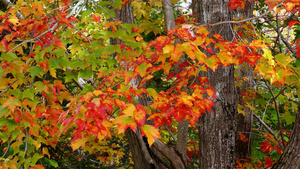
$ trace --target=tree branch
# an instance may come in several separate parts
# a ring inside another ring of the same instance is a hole
[[[267,23],[273,27],[274,27],[274,29],[277,33],[278,35],[290,51],[294,54],[296,51],[295,50],[288,41],[284,38],[282,34],[279,30],[280,29],[275,29],[275,25],[273,25],[267,17],[263,17],[265,18]]]
[[[258,16],[245,19],[237,21],[225,21],[219,22],[212,24],[208,23],[196,26],[191,29],[193,29],[197,27],[201,27],[201,26],[205,27],[209,27],[210,25],[210,27],[217,26],[223,24],[231,24],[229,23],[234,24],[241,23],[253,20],[258,20],[256,19],[262,18],[272,11],[274,10],[272,9],[271,9],[266,12]],[[282,3],[283,2],[279,3],[276,7],[280,6]]]
[[[270,134],[272,134],[275,139],[278,143],[278,147],[283,150],[283,146],[279,139],[273,131],[260,117],[254,113],[253,112],[253,116],[268,130]]]
[[[279,95],[279,93],[276,97],[274,94],[270,86],[264,78],[263,79],[269,90],[274,100],[275,108],[277,114],[278,124],[280,130],[281,140],[282,138],[283,147],[285,147],[285,143],[283,142],[285,142],[282,130],[282,126],[280,116],[278,105],[276,100]]]
[[[88,40],[91,45],[91,42],[89,38],[85,35],[84,36],[83,32],[81,32],[70,20],[69,22],[73,27],[75,29]]]

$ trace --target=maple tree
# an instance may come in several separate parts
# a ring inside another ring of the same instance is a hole
[[[220,168],[224,166],[242,168],[296,168],[299,160],[299,130],[300,119],[298,111],[299,72],[300,68],[298,47],[299,23],[296,13],[299,5],[298,1],[251,1],[245,0],[215,1],[225,6],[212,7],[213,11],[204,11],[212,6],[211,0],[199,5],[199,0],[193,0],[192,7],[193,15],[176,10],[169,4],[181,3],[175,0],[125,1],[70,1],[18,1],[13,4],[7,0],[1,0],[7,7],[0,15],[1,49],[0,65],[0,130],[0,168],[31,168],[106,167],[165,168],[186,168],[190,167],[209,168]],[[257,16],[252,16],[255,9]]]

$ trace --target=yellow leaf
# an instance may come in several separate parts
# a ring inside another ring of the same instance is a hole
[[[243,114],[245,117],[245,111],[241,110],[243,109],[243,106],[239,104],[238,105],[238,114]]]
[[[73,150],[75,150],[82,146],[83,147],[85,147],[85,144],[88,140],[88,138],[84,138],[82,139],[78,139],[71,143],[71,146]]]
[[[50,69],[49,72],[50,70],[50,75],[55,78],[57,78],[56,75],[56,70]]]
[[[151,96],[155,99],[157,99],[158,95],[156,91],[154,90],[156,89],[151,88],[147,88],[146,90],[150,96]]]
[[[174,45],[171,45],[170,44],[166,45],[163,49],[163,53],[166,54],[171,53],[174,49]]]
[[[273,56],[270,49],[268,48],[264,48],[262,49],[264,52],[263,57],[267,59],[268,60],[268,64],[270,65],[274,65],[275,62],[274,61]]]
[[[292,93],[285,93],[285,94],[288,98],[289,99],[294,96],[293,95]]]
[[[134,105],[132,104],[127,104],[127,107],[123,112],[125,115],[130,116],[132,117],[134,112],[136,111],[136,109]]]
[[[246,103],[246,106],[252,110],[252,111],[256,109],[248,103]]]
[[[155,126],[149,125],[144,125],[141,129],[142,131],[142,135],[146,135],[150,148],[151,146],[155,141],[155,138],[160,138],[160,135],[158,130]]]
[[[48,156],[50,159],[50,155],[48,149],[45,147],[43,147],[42,152],[43,155],[46,155],[44,154],[48,155]]]
[[[102,94],[103,92],[100,90],[97,90],[93,91],[93,94],[96,96],[98,96]]]
[[[15,26],[18,22],[19,24],[19,20],[16,16],[12,16],[8,21],[14,24]]]

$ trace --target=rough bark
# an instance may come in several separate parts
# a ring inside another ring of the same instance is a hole
[[[10,2],[10,0],[1,0],[2,4],[3,2],[5,6],[10,8],[14,8],[13,3]],[[18,19],[23,20],[24,18],[22,14],[21,15],[20,11],[16,11],[16,15]]]
[[[199,126],[199,168],[206,169],[235,168],[236,162],[236,155],[235,148],[236,144],[237,120],[236,121],[237,114],[238,96],[234,81],[234,66],[221,67],[221,66],[214,73],[211,69],[206,72],[201,72],[199,76],[204,76],[208,78],[212,87],[216,89],[217,100],[215,102],[215,106],[211,112],[200,117]],[[214,23],[222,21],[228,21],[232,20],[233,13],[227,7],[229,0],[194,0],[192,6],[193,14],[197,15],[200,24],[210,23]],[[231,41],[234,37],[229,24],[225,24],[209,28],[210,34],[218,33],[226,40]]]
[[[300,104],[298,107],[298,111],[293,129],[291,136],[287,145],[284,150],[282,155],[281,156],[273,166],[272,169],[299,169],[300,167]]]
[[[187,142],[188,140],[188,127],[189,123],[187,120],[183,119],[182,120],[178,128],[176,147],[176,148],[178,151],[182,156],[184,160],[184,163],[186,163]],[[162,0],[162,4],[164,13],[164,17],[165,23],[167,30],[168,31],[173,28],[175,28],[175,23],[173,9],[171,0]],[[178,64],[173,67],[175,67],[175,71],[177,74],[180,70]],[[184,57],[180,58],[180,62],[184,62]],[[180,42],[176,41],[175,44]]]
[[[134,164],[134,169],[151,169],[155,168],[157,169],[166,168],[170,168],[164,161],[162,154],[169,160],[172,166],[171,168],[175,168],[181,169],[185,167],[183,160],[179,154],[178,154],[174,148],[167,146],[159,140],[154,143],[155,146],[149,147],[146,140],[145,142],[142,137],[139,130],[135,133],[130,129],[126,130],[126,135],[128,139]],[[134,19],[133,17],[132,10],[130,2],[119,10],[115,10],[117,20],[121,20],[124,23],[134,23]],[[149,106],[149,102],[147,101],[146,97],[140,97],[138,100],[140,104],[145,106]],[[113,44],[118,44],[122,43],[120,39],[112,39],[111,42]],[[137,84],[140,79],[137,76],[137,81],[132,83]],[[173,23],[175,28],[174,15],[173,17]],[[172,15],[168,15],[168,19],[169,17]],[[147,123],[151,123],[149,120]],[[173,16],[173,10],[172,13]]]
[[[251,152],[251,143],[252,141],[251,136],[253,121],[253,113],[251,109],[245,106],[244,105],[243,110],[245,112],[245,116],[241,114],[238,114],[237,119],[237,132],[239,133],[243,133],[249,140],[250,141],[246,142],[241,141],[239,135],[237,135],[236,140],[236,158],[239,159],[246,159],[245,161],[243,160],[240,162],[250,162]],[[241,96],[245,91],[252,87],[253,89],[254,85],[253,72],[249,65],[247,64],[243,64],[238,67],[237,71],[241,80],[243,77],[247,77],[249,81],[245,80],[242,84],[242,86],[237,87],[237,91],[239,96],[239,104],[243,105],[244,101],[242,97]],[[237,17],[248,18],[253,17],[253,12],[254,2],[252,1],[246,3],[244,11],[240,8],[239,7],[236,11],[235,17]],[[248,41],[252,41],[251,37],[250,37],[246,40]]]
[[[129,144],[132,156],[132,159],[134,163],[134,168],[137,169],[150,169],[155,168],[154,162],[155,163],[150,155],[149,149],[147,148],[140,135],[138,135],[130,129],[127,129],[126,134]],[[134,19],[132,11],[132,9],[130,1],[129,2],[129,3],[122,7],[121,10],[114,10],[115,12],[116,20],[122,21],[122,23],[134,23]],[[110,43],[113,44],[121,44],[122,42],[121,40],[117,38],[113,38]],[[135,84],[138,82],[132,82]],[[135,131],[138,132],[140,131]]]

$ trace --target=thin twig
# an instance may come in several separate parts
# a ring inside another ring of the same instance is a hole
[[[278,105],[276,100],[280,93],[276,96],[274,94],[270,86],[264,78],[263,79],[269,90],[274,100],[275,109],[277,116],[278,124],[279,128],[282,141],[283,145],[283,147],[285,147],[284,138],[282,130],[282,126],[280,116]]]
[[[6,53],[8,53],[12,52],[14,50],[18,47],[26,43],[31,42],[39,38],[47,33],[51,31],[51,32],[55,30],[54,29],[58,26],[58,23],[56,23],[53,27],[44,32],[38,36],[29,40],[26,40],[21,43],[17,45],[13,48]]]
[[[3,94],[5,96],[4,94],[6,90],[12,86],[12,85],[18,81],[18,79],[17,79],[8,86],[4,89],[2,91],[0,94],[0,95]]]
[[[89,38],[85,35],[84,36],[83,32],[81,32],[70,20],[69,22],[73,27],[74,28],[82,35],[88,40],[91,45],[91,42]]]
[[[25,129],[25,133],[26,131],[25,136],[26,134],[25,144],[24,157],[26,157],[26,155],[28,148],[28,129]]]
[[[275,28],[274,29],[277,33],[280,38],[281,36],[281,39],[290,51],[294,54],[296,52],[294,48],[292,46],[283,36],[281,32],[277,29],[275,29],[276,26],[272,24],[268,18],[267,17],[263,17],[265,18],[267,23],[271,26]]]
[[[97,4],[95,5],[97,6],[104,10],[114,21],[119,21],[117,19],[113,17],[110,13],[101,6]]]
[[[258,20],[256,19],[262,18],[272,11],[274,10],[272,9],[271,9],[266,12],[258,16],[245,19],[237,21],[223,21],[212,24],[208,23],[196,26],[191,29],[193,29],[197,27],[202,27],[200,26],[206,27],[210,27],[217,26],[223,24],[231,24],[229,23],[234,24],[241,23],[253,20]],[[276,7],[280,6],[282,3],[283,2],[279,3]]]
[[[83,3],[84,3],[85,0],[80,0],[74,7],[70,13],[69,12],[69,16],[68,14],[66,18],[68,18],[72,16],[75,12],[76,10],[79,6],[80,5]]]
[[[165,124],[165,126],[171,136],[176,143],[177,143],[177,141],[173,134],[170,130],[168,126]]]
[[[10,147],[10,142],[8,142],[8,145],[6,150],[2,156],[2,158],[4,158],[8,151]]]
[[[281,143],[279,139],[268,125],[258,116],[254,113],[253,112],[253,116],[268,130],[270,134],[272,134],[275,139],[278,143],[278,147],[283,150],[283,146],[284,147],[282,143]]]

